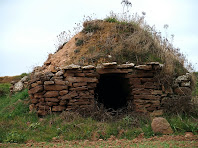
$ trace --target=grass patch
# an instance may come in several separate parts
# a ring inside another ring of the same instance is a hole
[[[53,138],[71,141],[72,140],[87,140],[101,139],[106,140],[113,136],[119,139],[127,139],[131,140],[137,137],[142,133],[144,133],[144,137],[147,138],[155,136],[151,128],[151,120],[147,119],[143,117],[131,115],[127,115],[119,118],[116,117],[106,121],[97,121],[90,117],[86,118],[76,113],[63,112],[62,114],[52,114],[45,117],[46,118],[39,119],[35,113],[28,113],[28,105],[24,104],[25,103],[17,100],[23,100],[27,97],[22,93],[27,93],[24,91],[15,95],[18,99],[13,100],[6,105],[5,100],[3,102],[6,108],[0,110],[0,114],[2,118],[0,120],[0,138],[1,142],[7,142],[22,143],[28,140],[31,140],[39,142],[50,142]],[[177,116],[169,116],[165,118],[167,118],[171,125],[176,135],[179,134],[183,134],[188,131],[197,134],[198,127],[197,122],[193,117],[187,116],[183,117]],[[7,110],[7,112],[4,111]]]
[[[53,138],[71,141],[72,140],[95,140],[100,139],[107,140],[113,137],[120,139],[127,139],[131,140],[137,137],[143,133],[145,138],[156,136],[153,132],[151,128],[151,121],[148,117],[140,115],[135,114],[131,114],[119,116],[109,116],[103,120],[98,119],[100,118],[88,117],[84,117],[78,113],[70,112],[64,112],[60,114],[50,114],[43,118],[38,118],[37,113],[29,113],[29,100],[27,88],[21,92],[19,92],[11,96],[5,95],[0,97],[0,142],[7,143],[23,143],[29,140],[32,140],[38,142],[51,142]],[[192,132],[197,135],[198,127],[198,121],[197,117],[186,115],[165,115],[165,117],[169,122],[174,131],[174,135],[183,134],[186,132]],[[6,88],[9,88],[6,83]],[[104,112],[101,112],[103,115],[104,117]]]
[[[173,130],[176,135],[183,134],[186,132],[192,132],[194,134],[198,134],[197,131],[198,133],[198,118],[196,117],[195,117],[188,115],[183,114],[181,115],[174,115],[170,116],[170,115],[166,117],[166,118],[170,124]]]
[[[7,94],[9,94],[9,89],[11,85],[8,83],[0,83],[0,97],[5,96]]]
[[[40,119],[37,117],[36,113],[29,113],[27,100],[28,96],[27,90],[17,93],[11,97],[7,96],[1,97],[0,102],[0,138],[0,142],[8,143],[22,143],[28,140],[31,140],[39,142],[44,142],[42,141],[50,142],[54,137],[58,139],[69,140],[83,140],[87,139],[89,140],[98,139],[102,139],[106,140],[112,136],[123,138],[131,139],[137,137],[141,132],[145,132],[140,128],[145,129],[144,125],[139,122],[143,120],[141,120],[137,117],[133,116],[127,116],[117,119],[115,118],[111,120],[103,121],[98,121],[90,117],[86,118],[76,113],[64,112],[60,114],[52,114]]]

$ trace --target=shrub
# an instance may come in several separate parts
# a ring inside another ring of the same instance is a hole
[[[76,46],[80,46],[83,45],[84,41],[81,39],[77,39],[75,43]]]
[[[13,81],[17,82],[17,81],[21,80],[24,76],[29,76],[31,74],[29,73],[21,73],[23,74],[19,75],[13,77]]]
[[[84,33],[88,33],[95,32],[101,28],[96,24],[93,23],[92,25],[91,23],[89,24],[85,27],[83,28],[82,32]]]
[[[19,76],[21,76],[22,79],[24,76],[28,76],[30,74],[26,73],[23,73]]]

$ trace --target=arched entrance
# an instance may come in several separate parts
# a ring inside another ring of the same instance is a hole
[[[100,77],[99,82],[95,91],[95,97],[99,103],[103,104],[105,108],[111,108],[115,110],[118,110],[116,109],[127,107],[127,98],[129,97],[130,91],[129,81],[126,77],[125,79],[123,74],[101,74]]]

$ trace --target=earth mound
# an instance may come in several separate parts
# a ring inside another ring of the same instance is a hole
[[[52,71],[59,67],[63,67],[70,64],[85,65],[95,65],[106,62],[111,62],[115,61],[119,64],[128,63],[133,63],[140,64],[154,61],[159,62],[164,64],[164,71],[169,74],[180,75],[185,74],[187,71],[184,66],[185,58],[179,51],[179,50],[173,47],[172,44],[167,41],[162,39],[159,35],[153,28],[139,22],[131,22],[119,21],[114,18],[108,18],[104,20],[98,20],[88,21],[84,22],[82,31],[74,36],[72,39],[60,47],[54,54],[50,54],[48,58],[42,67],[42,71]]]

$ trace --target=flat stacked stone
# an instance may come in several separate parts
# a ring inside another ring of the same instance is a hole
[[[94,89],[95,89],[98,82],[98,78],[95,78],[99,76],[95,71],[94,69],[95,67],[91,65],[82,67],[73,64],[68,66],[64,67],[59,71],[55,72],[50,72],[37,74],[35,75],[33,74],[32,78],[29,83],[30,83],[29,88],[29,92],[31,100],[31,109],[36,109],[37,113],[42,116],[47,114],[51,112],[61,112],[65,110],[76,110],[80,108],[84,108],[93,106],[94,102]]]
[[[161,103],[163,99],[167,97],[167,94],[185,95],[189,95],[191,93],[190,84],[190,76],[178,77],[175,82],[175,88],[168,89],[164,89],[164,86],[160,83],[158,78],[156,77],[160,72],[163,66],[163,65],[157,62],[151,62],[144,65],[136,65],[133,63],[119,65],[115,62],[110,63],[104,63],[96,67],[92,65],[85,66],[81,66],[72,64],[65,67],[58,68],[54,71],[42,73],[42,71],[35,70],[32,74],[31,78],[29,82],[29,92],[31,103],[30,110],[36,110],[38,114],[43,116],[52,112],[72,111],[89,108],[90,110],[95,104],[95,98],[94,93],[98,83],[99,83],[100,75],[107,74],[118,74],[128,81],[130,86],[130,92],[127,98],[128,109],[132,109],[133,111],[146,113],[161,109],[162,104]]]

